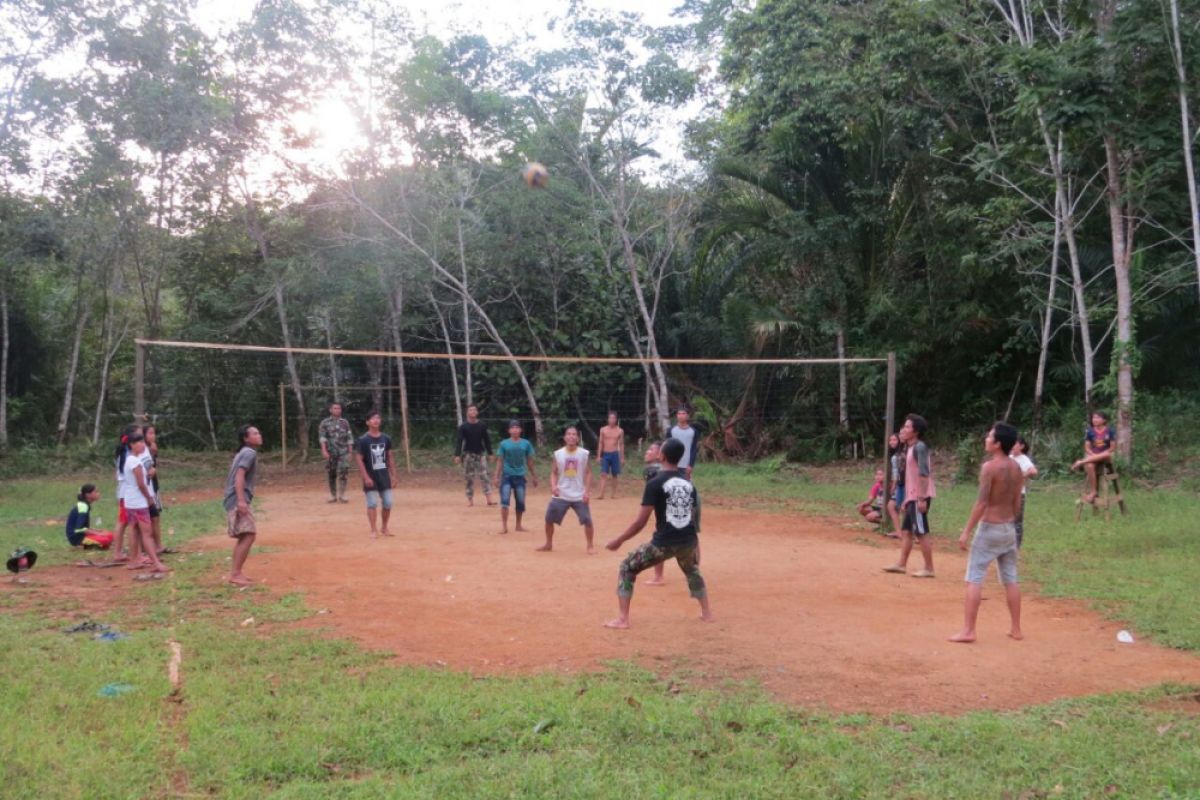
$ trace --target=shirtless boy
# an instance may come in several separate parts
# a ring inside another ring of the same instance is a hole
[[[611,475],[612,487],[612,499],[617,497],[617,482],[624,460],[624,432],[618,423],[618,415],[614,412],[609,412],[606,425],[599,430],[599,447],[598,445],[601,478],[600,483],[601,492],[598,499],[605,499],[606,485],[607,480]]]
[[[989,458],[980,470],[978,499],[959,539],[960,548],[967,551],[972,529],[976,533],[971,544],[966,578],[966,591],[963,630],[948,639],[952,642],[971,643],[976,640],[976,622],[982,596],[982,584],[991,561],[996,561],[999,575],[1005,589],[1011,620],[1010,637],[1016,640],[1024,638],[1020,626],[1020,611],[1021,599],[1017,573],[1017,559],[1016,520],[1020,510],[1021,495],[1024,479],[1021,468],[1008,456],[1018,436],[1016,428],[998,421],[987,434],[984,445]]]

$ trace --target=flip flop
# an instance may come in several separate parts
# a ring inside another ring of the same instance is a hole
[[[897,565],[894,565],[883,568],[883,572],[902,574],[906,574],[906,568]]]
[[[934,578],[936,573],[923,569],[919,571],[912,574],[911,577],[918,578]]]

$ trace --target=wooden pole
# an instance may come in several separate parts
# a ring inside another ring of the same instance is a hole
[[[886,530],[890,520],[887,510],[887,504],[894,491],[890,458],[888,452],[888,442],[895,428],[895,401],[896,367],[895,353],[890,351],[887,355],[887,374],[885,420],[885,426],[883,435],[884,483],[883,513],[880,522],[882,530]]]
[[[279,387],[280,417],[281,445],[281,452],[282,468],[286,473],[287,467],[287,437],[286,414],[286,404],[285,385],[280,382]]]
[[[135,422],[145,422],[145,344],[138,342],[135,346],[135,408],[134,412]]]
[[[408,412],[407,391],[407,386],[401,382],[402,390],[400,401],[400,407],[402,420],[402,436],[407,473],[412,473],[412,465],[410,447],[409,416]],[[399,370],[403,371],[404,367],[403,358],[401,357],[397,359],[397,366]]]

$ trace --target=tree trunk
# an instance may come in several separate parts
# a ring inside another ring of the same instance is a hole
[[[462,210],[460,206],[459,213],[456,217],[456,230],[461,272],[462,292],[462,318],[465,360],[464,365],[464,387],[467,406],[473,404],[473,398],[471,350],[470,308],[467,298],[469,293],[468,272],[465,251],[465,244],[461,218]]]
[[[839,428],[842,433],[849,432],[848,388],[847,367],[844,360],[839,362],[838,368],[839,376]],[[844,329],[840,325],[836,332],[836,342],[837,358],[842,359],[846,358]]]
[[[493,340],[502,351],[516,372],[529,404],[535,427],[536,443],[540,446],[544,445],[544,426],[539,404],[523,368],[481,304],[468,293],[466,285],[462,283],[460,278],[445,268],[440,261],[405,232],[382,216],[379,212],[359,198],[349,186],[347,193],[351,200],[366,212],[397,238],[415,251],[430,265],[440,282],[451,287],[467,302]]]
[[[463,422],[463,414],[464,408],[459,388],[456,362],[452,357],[447,360],[449,366],[457,424],[461,426]],[[445,317],[431,287],[428,292],[429,301],[437,316],[442,333],[447,355],[453,355],[453,349],[448,326]]]
[[[218,440],[212,415],[210,399],[210,382],[206,380],[200,388],[201,395],[213,451],[215,452],[219,450]]]
[[[90,314],[90,309],[84,304],[79,313],[74,334],[62,406],[56,433],[56,444],[61,447],[66,441],[70,415],[71,411],[83,336]]]
[[[6,449],[8,444],[8,430],[7,426],[8,406],[7,400],[9,352],[10,348],[10,326],[7,283],[6,276],[0,273],[0,450]]]
[[[383,399],[381,386],[382,382],[383,364],[383,359],[376,357],[370,357],[366,359],[366,365],[370,379],[372,390],[372,399],[371,408],[377,410],[381,408]],[[382,345],[380,349],[384,349]]]
[[[1104,141],[1106,160],[1106,182],[1117,305],[1116,334],[1112,354],[1116,361],[1117,385],[1117,400],[1116,451],[1123,459],[1129,460],[1132,454],[1132,429],[1134,396],[1133,371],[1132,293],[1130,274],[1134,233],[1132,218],[1128,210],[1122,189],[1121,162],[1115,138],[1110,134],[1105,134]]]
[[[330,373],[334,401],[340,401],[338,377],[338,367],[335,355],[331,352],[329,353]],[[327,311],[322,317],[323,326],[326,337],[327,344],[327,348],[332,351],[333,350],[332,335],[332,325],[329,313]]]
[[[403,445],[407,472],[412,472],[410,445],[409,412],[407,384],[403,357],[396,355],[396,364],[399,392]],[[403,352],[403,340],[401,322],[404,304],[403,279],[398,277],[395,285],[389,295],[391,308],[389,318],[393,344],[396,351]]]
[[[1057,286],[1062,232],[1062,218],[1056,212],[1054,237],[1051,256],[1049,284],[1042,322],[1039,358],[1036,375],[1033,405],[1033,429],[1040,430],[1046,372],[1054,311],[1054,304]]]
[[[274,297],[284,345],[287,350],[285,356],[291,387],[297,403],[298,415],[297,438],[302,462],[308,459],[309,440],[309,425],[301,382],[297,367],[295,355],[292,351],[292,343],[286,311],[284,286],[282,276],[275,281]]]
[[[1197,288],[1200,292],[1200,203],[1198,205],[1196,176],[1193,159],[1191,125],[1187,89],[1187,79],[1181,40],[1179,10],[1178,0],[1170,0],[1170,9],[1172,36],[1172,53],[1176,65],[1181,123],[1182,145],[1189,198],[1193,256],[1197,275]]]

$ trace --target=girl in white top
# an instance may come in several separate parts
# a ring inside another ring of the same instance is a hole
[[[1023,521],[1028,483],[1029,479],[1035,477],[1038,473],[1036,466],[1028,454],[1029,450],[1027,442],[1023,436],[1018,436],[1017,441],[1013,446],[1010,456],[1019,466],[1026,481],[1022,488],[1020,510],[1016,520],[1017,546],[1021,548],[1023,537]]]
[[[163,574],[168,570],[159,559],[154,544],[149,508],[155,500],[149,474],[142,457],[146,450],[144,436],[139,432],[128,437],[129,456],[125,459],[121,489],[130,525],[134,530],[142,545],[143,559],[132,561],[128,569],[140,569],[147,566],[153,568],[155,574]]]

